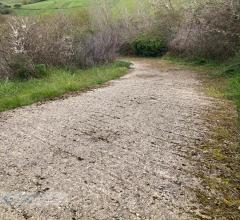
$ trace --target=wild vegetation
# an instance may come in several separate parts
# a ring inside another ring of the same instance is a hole
[[[202,116],[208,122],[210,127],[209,132],[205,139],[201,144],[201,147],[198,146],[196,150],[200,156],[198,162],[200,167],[199,171],[194,174],[202,180],[203,189],[194,190],[200,202],[203,206],[203,219],[238,219],[240,202],[239,199],[240,162],[239,127],[238,116],[236,113],[236,107],[233,102],[223,101],[223,103],[212,107],[218,109],[217,112],[213,109]],[[223,63],[219,61],[204,60],[200,59],[192,59],[173,56],[165,56],[164,59],[168,62],[176,64],[193,71],[197,71],[201,73],[199,76],[203,84],[203,91],[209,96],[222,100],[226,98],[239,102],[239,82],[237,81],[240,71],[238,70],[229,72],[231,64],[227,63]]]
[[[89,13],[85,11],[81,11],[73,16],[66,16],[62,14],[58,15],[51,15],[43,17],[24,17],[20,18],[16,17],[11,17],[2,25],[1,30],[0,48],[1,54],[0,61],[1,77],[17,77],[24,78],[39,77],[43,72],[44,66],[50,66],[82,68],[100,64],[105,64],[113,61],[116,56],[116,52],[121,44],[130,37],[134,28],[130,23],[126,26],[127,20],[119,20],[113,23],[106,18],[98,19],[98,21],[93,21],[90,17]]]
[[[219,0],[207,0],[180,5],[174,4],[174,1],[158,1],[156,13],[155,23],[151,32],[157,36],[161,36],[168,49],[168,59],[176,63],[183,64],[204,72],[202,80],[206,88],[207,94],[218,98],[226,98],[232,100],[236,105],[239,115],[240,111],[240,54],[240,2],[236,0],[229,0],[225,1]],[[239,184],[240,177],[239,170],[240,146],[239,142],[240,134],[236,116],[234,114],[235,110],[233,105],[229,104],[222,107],[222,114],[215,115],[211,114],[204,116],[207,121],[212,124],[211,132],[203,144],[200,154],[202,155],[200,163],[201,168],[197,175],[203,180],[202,183],[206,190],[196,192],[200,202],[203,204],[205,211],[203,218],[228,219],[238,219],[240,203],[239,200],[240,191]]]
[[[100,84],[119,77],[124,75],[128,71],[129,63],[123,62],[115,62],[115,63],[106,65],[99,67],[94,67],[84,70],[74,70],[55,68],[50,68],[46,70],[44,77],[38,78],[34,78],[30,80],[21,80],[17,79],[11,80],[4,80],[0,81],[0,112],[10,109],[31,104],[40,101],[42,101],[64,95],[66,93],[70,93],[84,90],[96,87]]]
[[[225,1],[221,0],[184,1],[164,0],[150,0],[154,16],[151,19],[151,24],[148,30],[142,35],[130,42],[122,48],[125,53],[132,54],[154,56],[158,56],[167,52],[169,56],[180,57],[186,60],[197,63],[201,66],[215,63],[222,68],[215,71],[219,72],[218,76],[227,80],[229,85],[226,89],[226,96],[236,102],[239,110],[239,95],[240,87],[239,83],[240,65],[240,2],[237,0],[229,0]]]
[[[0,31],[0,50],[1,54],[0,59],[0,71],[1,85],[5,91],[8,86],[13,85],[17,86],[20,82],[19,87],[26,84],[27,79],[30,84],[36,80],[45,81],[53,68],[63,69],[63,73],[67,68],[70,72],[111,63],[115,60],[118,51],[122,44],[129,41],[147,25],[147,20],[143,22],[143,18],[130,16],[119,16],[116,18],[110,6],[106,2],[102,2],[99,7],[91,7],[88,9],[82,9],[70,15],[60,13],[41,16],[26,16],[22,17],[13,15],[11,16],[2,16],[0,19],[1,24]],[[22,103],[28,104],[33,102],[32,101],[14,101],[7,104],[2,103],[1,109],[7,109],[23,105]],[[13,100],[12,98],[8,99],[10,94],[6,93],[2,96],[2,100]],[[56,92],[55,95],[62,94],[61,92]],[[111,67],[119,71],[116,66]],[[48,96],[39,96],[44,99]],[[35,93],[34,88],[30,86]],[[59,87],[59,91],[63,90]],[[58,77],[61,78],[61,73]],[[20,83],[22,80],[24,84]],[[14,83],[8,83],[14,81]]]
[[[208,81],[212,83],[207,87],[210,95],[233,100],[240,113],[240,0],[202,0],[198,1],[176,0],[146,0],[141,2],[132,0],[112,1],[103,0],[95,2],[90,0],[68,1],[64,0],[54,1],[50,0],[42,1],[5,1],[0,6],[0,13],[9,15],[0,16],[0,111],[62,95],[66,92],[81,90],[120,76],[126,72],[126,68],[112,63],[116,58],[118,54],[148,56],[162,56],[168,53],[168,59],[206,70],[211,71]],[[239,133],[231,119],[231,123],[217,125],[213,138],[220,137],[215,143],[205,143],[205,148],[213,154],[208,154],[219,167],[212,168],[221,184],[208,181],[205,177],[205,182],[212,191],[211,195],[200,195],[201,201],[213,201],[216,196],[215,191],[224,190],[224,198],[217,203],[207,204],[217,211],[210,214],[218,219],[222,216],[231,216],[230,220],[236,218],[240,205],[238,197],[240,193],[239,184],[239,145],[237,137]],[[226,177],[226,172],[230,172],[232,177]],[[219,116],[220,117],[230,121],[229,117]],[[218,121],[215,115],[212,120]],[[228,142],[231,147],[225,148]],[[103,64],[105,67],[95,67]],[[231,136],[226,130],[231,131]]]

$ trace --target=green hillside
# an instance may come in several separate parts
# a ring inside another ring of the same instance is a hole
[[[22,5],[20,8],[14,9],[17,15],[31,15],[42,14],[58,12],[70,12],[77,9],[88,6],[91,0],[48,0],[40,2],[31,4]],[[16,3],[20,3],[23,1],[11,0],[3,0],[3,2],[9,4],[13,5]]]
[[[70,13],[80,8],[87,7],[92,3],[98,1],[90,0],[48,0],[40,2],[31,4],[22,5],[20,8],[14,9],[18,15],[27,15],[42,14],[58,12]],[[128,10],[132,11],[137,6],[135,5],[143,4],[144,0],[142,0],[140,3],[139,0],[109,0],[109,5],[112,5],[113,10],[117,13],[120,11]],[[16,3],[21,3],[24,1],[18,0],[3,0],[1,1],[5,3],[13,6]]]

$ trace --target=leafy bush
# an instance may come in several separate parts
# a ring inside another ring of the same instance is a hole
[[[22,7],[22,5],[18,3],[16,5],[15,3],[13,7],[16,9],[18,9]]]
[[[0,14],[5,15],[12,13],[12,10],[10,5],[6,5],[6,4],[0,2]]]
[[[167,49],[163,41],[160,39],[149,36],[143,36],[145,37],[140,37],[135,40],[132,44],[133,49],[136,55],[145,56],[152,56],[150,57],[160,56],[164,54],[167,50]]]
[[[40,77],[48,75],[47,74],[47,68],[45,64],[37,64],[35,65],[35,69],[37,73],[37,75]]]
[[[37,74],[37,72],[34,66],[34,65],[29,58],[29,57],[19,54],[16,54],[16,55],[12,57],[11,61],[9,64],[9,66],[13,74],[12,74],[14,77],[24,79],[28,79],[36,76]]]
[[[1,3],[0,4],[0,14],[5,15],[12,13],[12,11],[11,6]]]
[[[47,75],[47,70],[46,65],[42,64],[33,64],[32,60],[28,57],[24,55],[20,54],[18,54],[11,58],[11,62],[9,64],[10,70],[12,73],[12,77],[15,78],[23,79],[38,78],[42,77]]]

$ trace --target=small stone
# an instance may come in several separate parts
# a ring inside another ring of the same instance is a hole
[[[77,157],[78,162],[79,161],[83,161],[85,159],[81,157]]]

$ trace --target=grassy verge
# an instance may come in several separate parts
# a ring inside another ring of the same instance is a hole
[[[188,66],[194,69],[202,71],[203,73],[207,73],[204,80],[208,85],[206,88],[208,95],[213,96],[219,98],[225,98],[233,101],[236,105],[239,113],[240,113],[240,64],[238,60],[234,60],[224,63],[217,62],[206,60],[201,59],[197,60],[192,60],[167,56],[163,58],[178,64]]]
[[[130,64],[125,62],[118,61],[112,64],[99,67],[96,67],[85,70],[78,70],[73,72],[68,70],[58,69],[53,68],[48,70],[48,74],[44,77],[39,79],[32,79],[24,81],[18,80],[0,80],[0,112],[22,106],[28,105],[33,103],[50,99],[60,96],[64,95],[66,93],[85,90],[91,88],[108,81],[122,76],[127,73]]]
[[[240,97],[240,67],[233,61],[229,63],[217,63],[212,61],[196,60],[189,60],[171,57],[165,57],[164,59],[203,73],[200,77],[203,83],[206,94],[213,97],[217,98],[217,100],[222,99],[222,101],[217,101],[215,106],[203,116],[209,126],[209,134],[202,143],[200,148],[196,149],[201,156],[198,161],[200,169],[196,174],[202,181],[203,188],[200,190],[195,190],[197,196],[204,211],[200,217],[200,219],[239,219],[240,213],[240,151],[239,136],[240,138],[239,127]],[[231,100],[230,103],[227,99]],[[237,116],[236,109],[238,112]]]

